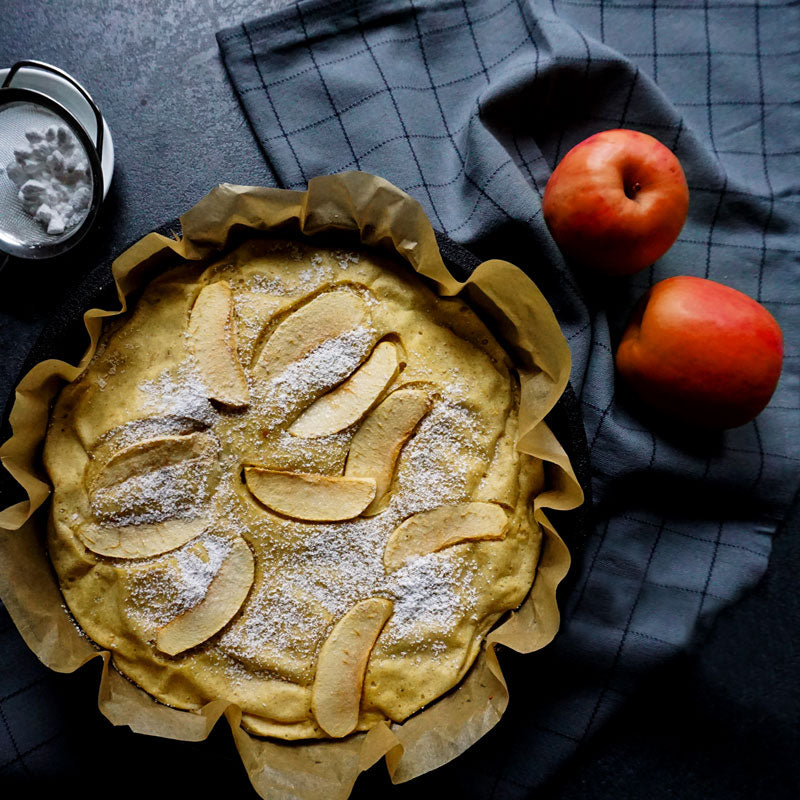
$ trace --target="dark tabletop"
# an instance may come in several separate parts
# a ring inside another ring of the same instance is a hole
[[[93,236],[63,260],[30,268],[5,270],[0,279],[0,404],[5,402],[28,351],[42,327],[86,274],[140,236],[189,208],[217,183],[266,184],[271,179],[222,67],[213,32],[259,15],[276,2],[163,0],[159,3],[77,0],[47,3],[36,0],[4,0],[0,14],[0,68],[27,57],[49,62],[70,72],[88,88],[104,113],[114,137],[117,158],[113,182]],[[650,677],[623,709],[536,797],[543,798],[795,798],[800,790],[800,599],[796,578],[800,564],[800,515],[796,505],[785,529],[776,540],[769,569],[761,585],[733,609],[725,610],[705,639]],[[162,768],[168,775],[161,789],[193,788],[179,775],[227,772],[246,797],[247,781],[231,746],[226,753],[228,734],[222,725],[212,736],[218,746],[212,763],[203,744],[156,742],[132,735],[115,740],[141,756],[163,757]],[[14,779],[35,783],[37,774],[57,774],[59,765],[39,765],[32,756],[27,768]],[[356,796],[372,796],[386,784],[378,772],[360,780]],[[152,774],[146,770],[125,775],[129,792],[152,788]],[[84,675],[58,676],[56,682],[91,686],[99,671],[93,666]],[[0,670],[17,668],[0,653]],[[473,797],[488,796],[492,790],[473,787]],[[11,774],[0,766],[0,790]],[[0,712],[0,736],[6,735],[4,714]],[[91,704],[82,713],[100,715]]]

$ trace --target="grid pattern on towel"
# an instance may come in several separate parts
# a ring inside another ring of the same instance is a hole
[[[757,581],[767,566],[773,533],[792,501],[798,486],[798,244],[798,51],[796,38],[800,9],[791,3],[484,0],[466,2],[311,0],[217,34],[226,67],[278,186],[303,189],[310,176],[354,169],[380,174],[419,200],[435,226],[481,256],[506,258],[528,271],[552,303],[573,351],[572,383],[580,394],[591,453],[596,525],[556,643],[518,671],[546,670],[549,695],[524,698],[530,678],[512,679],[512,704],[497,733],[478,745],[479,796],[490,794],[517,797],[538,784],[613,712],[643,675],[689,643],[694,633]],[[778,318],[787,339],[784,375],[769,407],[754,422],[720,435],[689,434],[644,413],[614,382],[613,352],[637,298],[654,282],[676,274],[692,274],[726,283],[761,301]],[[541,194],[553,167],[570,147],[597,130],[626,126],[651,133],[675,151],[684,166],[692,195],[689,219],[675,246],[648,271],[609,287],[570,270],[553,245],[541,216]]]
[[[15,781],[21,783],[32,780],[44,764],[55,775],[66,768],[64,742],[69,737],[64,718],[62,701],[52,675],[23,644],[5,609],[0,605],[0,674],[2,678],[2,698],[0,702],[0,786],[10,786]]]

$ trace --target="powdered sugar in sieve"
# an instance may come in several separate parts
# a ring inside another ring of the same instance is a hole
[[[50,243],[68,238],[88,214],[93,192],[93,178],[87,152],[67,121],[42,106],[29,102],[11,102],[0,107],[0,199],[2,236],[24,246]]]

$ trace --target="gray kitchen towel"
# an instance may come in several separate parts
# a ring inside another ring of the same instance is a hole
[[[528,670],[547,669],[550,688],[545,697],[530,689],[530,674],[515,687],[502,741],[488,759],[467,759],[481,781],[491,763],[491,787],[512,797],[537,785],[605,721],[643,675],[687,645],[718,611],[753,586],[767,567],[772,536],[795,496],[800,476],[798,394],[798,289],[800,285],[797,155],[800,9],[796,4],[721,2],[596,2],[525,0],[309,0],[217,34],[224,61],[277,185],[301,190],[312,176],[354,169],[379,174],[420,200],[435,227],[483,257],[507,258],[529,272],[551,302],[573,351],[572,383],[580,394],[591,455],[596,524],[566,605],[562,631],[553,646],[529,662]],[[654,282],[680,273],[705,277],[733,286],[761,302],[776,316],[785,334],[786,357],[782,379],[769,407],[752,423],[720,434],[687,432],[647,413],[614,379],[613,352],[637,298]],[[595,281],[565,265],[542,220],[541,195],[552,169],[569,148],[594,132],[618,126],[650,132],[676,152],[685,169],[691,192],[689,220],[673,248],[650,269],[627,280]]]

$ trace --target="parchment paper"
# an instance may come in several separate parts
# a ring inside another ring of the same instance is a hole
[[[466,750],[497,723],[509,702],[508,692],[493,646],[500,643],[519,652],[532,652],[550,643],[559,626],[555,592],[569,567],[569,552],[545,515],[545,508],[568,510],[581,504],[582,493],[563,448],[543,421],[564,390],[570,371],[570,352],[549,305],[530,279],[513,264],[495,259],[482,263],[464,284],[452,278],[441,259],[432,228],[418,203],[381,178],[356,171],[312,179],[306,192],[220,184],[181,218],[183,237],[174,240],[152,232],[123,253],[111,266],[121,302],[119,311],[89,310],[83,316],[91,342],[77,367],[52,359],[37,364],[20,382],[11,416],[13,435],[0,449],[2,463],[27,492],[27,500],[0,512],[0,597],[28,645],[48,667],[69,673],[96,656],[105,661],[98,698],[99,709],[115,725],[128,725],[135,731],[194,742],[205,738],[221,716],[226,716],[251,783],[262,797],[338,800],[347,798],[359,773],[384,757],[393,782],[402,782],[440,766]],[[49,487],[38,458],[52,403],[63,385],[79,376],[94,354],[104,318],[126,312],[128,296],[156,272],[182,263],[220,256],[231,239],[254,231],[279,236],[322,233],[334,229],[357,231],[364,244],[394,251],[419,273],[432,280],[441,295],[461,294],[495,331],[517,364],[521,385],[518,449],[549,462],[547,489],[534,499],[534,516],[543,529],[543,546],[533,587],[521,607],[491,632],[462,684],[400,725],[382,723],[366,733],[354,734],[342,740],[290,743],[253,737],[240,728],[241,710],[220,698],[196,712],[180,711],[159,703],[113,669],[111,653],[99,650],[76,629],[66,609],[43,544]]]

